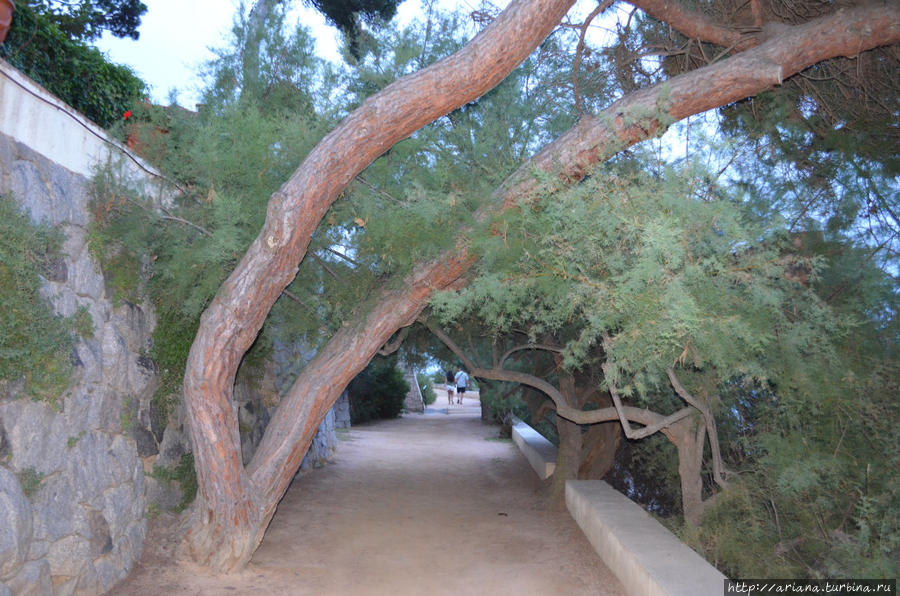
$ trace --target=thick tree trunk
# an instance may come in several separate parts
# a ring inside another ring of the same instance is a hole
[[[678,467],[681,484],[682,502],[682,508],[685,521],[690,525],[697,526],[700,522],[704,511],[702,469],[706,430],[699,416],[692,416],[681,420],[663,431],[666,436],[676,447],[678,455]]]
[[[476,98],[496,85],[530,54],[566,13],[574,0],[515,0],[496,20],[458,52],[440,62],[395,82],[368,99],[317,145],[294,174],[270,199],[263,229],[202,316],[200,326],[188,358],[184,390],[198,480],[198,494],[186,546],[196,561],[223,572],[243,567],[256,548],[278,502],[300,462],[318,422],[348,382],[397,328],[413,320],[392,312],[375,328],[354,328],[355,337],[342,330],[301,377],[305,385],[295,385],[283,401],[247,471],[242,467],[237,419],[232,397],[234,378],[242,356],[251,345],[274,302],[294,276],[315,228],[337,196],[360,171],[393,145],[427,123]],[[400,312],[419,310],[434,288],[411,293]],[[447,267],[435,267],[431,273],[447,274]],[[384,337],[377,332],[395,325]]]
[[[591,425],[582,440],[582,456],[577,477],[581,479],[599,479],[604,477],[612,468],[615,462],[615,456],[622,439],[622,431],[619,422],[607,422]]]
[[[582,455],[583,433],[581,426],[556,415],[556,428],[559,439],[559,445],[554,473],[549,479],[548,492],[550,501],[556,503],[559,507],[564,507],[565,501],[565,480],[577,478],[579,468],[581,463]]]
[[[270,201],[264,228],[203,315],[188,361],[184,389],[199,486],[188,546],[197,562],[224,571],[241,568],[249,559],[323,417],[347,383],[398,328],[413,321],[433,293],[468,270],[474,262],[461,242],[456,250],[437,261],[421,265],[407,277],[407,287],[398,292],[384,292],[373,309],[360,311],[357,323],[348,323],[306,368],[283,401],[247,471],[242,466],[236,413],[231,394],[237,366],[256,336],[271,306],[294,276],[312,234],[326,210],[357,173],[394,144],[428,122],[477,97],[498,83],[547,35],[567,10],[572,0],[518,0],[460,52],[420,72],[396,82],[369,99],[324,139]],[[532,168],[562,172],[565,181],[578,180],[596,163],[657,132],[673,121],[758,93],[817,61],[840,55],[851,56],[875,46],[900,41],[900,9],[896,5],[850,10],[784,31],[759,47],[621,99],[598,117],[586,117],[512,176],[494,198],[510,206],[537,188]]]

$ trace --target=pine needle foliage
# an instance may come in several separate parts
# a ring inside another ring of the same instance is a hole
[[[898,510],[896,473],[897,452],[897,380],[896,288],[861,248],[814,233],[789,233],[778,216],[761,216],[739,187],[721,187],[704,169],[666,167],[638,154],[595,171],[579,187],[521,204],[491,224],[492,234],[474,239],[475,249],[484,254],[477,279],[464,290],[439,294],[432,305],[447,326],[475,320],[493,338],[524,332],[536,343],[549,336],[565,342],[565,369],[607,364],[603,387],[615,386],[628,402],[668,413],[680,406],[667,382],[666,369],[674,368],[683,384],[715,411],[727,463],[738,474],[698,531],[685,526],[682,534],[729,575],[747,577],[895,576]],[[663,505],[676,491],[673,454],[652,441],[633,448],[630,463],[641,468],[627,474],[636,482],[653,477],[655,486],[638,484],[634,490]]]
[[[135,106],[133,118],[118,131],[124,136],[134,132],[156,143],[144,142],[145,155],[177,183],[176,196],[170,201],[161,201],[129,183],[113,163],[94,177],[92,247],[102,261],[105,275],[117,289],[120,298],[138,302],[148,297],[160,315],[150,355],[160,368],[162,382],[157,398],[171,409],[181,385],[187,355],[199,324],[199,317],[263,225],[268,197],[288,178],[303,157],[327,131],[327,123],[314,112],[309,94],[281,77],[282,70],[263,68],[262,90],[290,86],[294,97],[306,98],[295,105],[300,111],[289,111],[282,94],[259,93],[241,101],[227,73],[233,66],[234,55],[224,52],[213,80],[222,84],[208,92],[209,104],[197,115],[177,107]],[[312,54],[309,34],[302,29],[287,38],[273,34],[272,42],[284,42],[286,58],[274,47],[268,47],[285,61],[284,69]],[[320,329],[319,314],[292,303],[279,306],[280,312],[289,309],[292,329]],[[262,341],[258,349],[265,351],[270,343]]]

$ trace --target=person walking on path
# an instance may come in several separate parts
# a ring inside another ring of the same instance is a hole
[[[448,405],[453,404],[453,398],[455,387],[455,376],[452,370],[448,369],[446,372],[446,389],[448,397]]]
[[[456,373],[455,378],[458,404],[463,404],[463,396],[466,390],[469,378],[467,374],[464,370],[460,370],[460,371]]]

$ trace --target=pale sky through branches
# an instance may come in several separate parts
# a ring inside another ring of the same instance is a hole
[[[95,45],[115,62],[128,65],[151,86],[151,99],[156,103],[167,104],[170,89],[177,89],[179,104],[191,109],[198,102],[202,83],[198,73],[201,65],[214,57],[208,48],[225,46],[238,6],[237,0],[143,0],[149,9],[142,18],[139,40],[119,39],[107,34]],[[337,63],[340,59],[338,51],[340,35],[334,27],[326,25],[323,16],[299,0],[290,0],[289,22],[298,22],[310,28],[317,42],[317,53],[324,58]],[[399,5],[396,21],[403,26],[424,13],[423,2],[419,0],[406,0]],[[481,0],[438,0],[438,6],[445,10],[459,9],[470,12],[479,6]],[[507,1],[499,0],[494,3],[503,6]]]

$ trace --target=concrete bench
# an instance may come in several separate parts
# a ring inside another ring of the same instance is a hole
[[[514,418],[512,426],[512,439],[529,462],[539,477],[543,480],[551,476],[554,472],[557,454],[557,448],[549,441],[532,428],[520,420]]]
[[[725,576],[716,569],[636,504],[601,480],[567,480],[565,493],[568,510],[604,562],[620,580],[629,595],[657,595],[690,596],[723,594]]]

